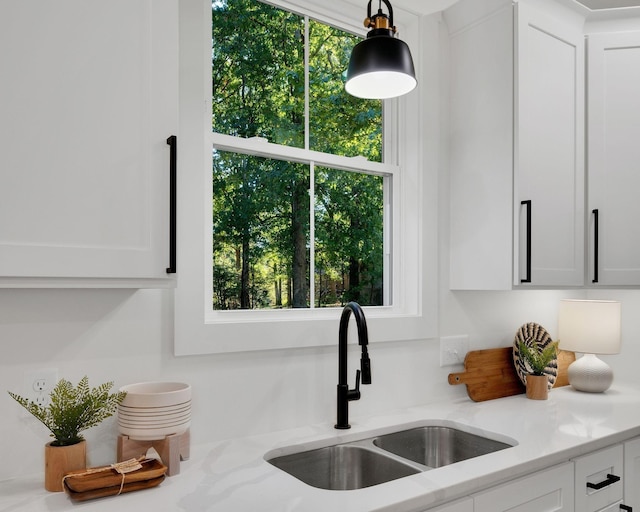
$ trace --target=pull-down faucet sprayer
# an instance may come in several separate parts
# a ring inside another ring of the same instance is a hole
[[[363,384],[371,384],[371,368],[368,353],[368,336],[366,320],[362,309],[358,303],[349,301],[344,308],[341,316],[339,330],[339,363],[338,374],[339,380],[337,388],[337,418],[336,429],[349,429],[348,410],[348,401],[360,400],[360,379]],[[349,319],[352,312],[356,321],[358,338],[358,342],[362,349],[361,362],[361,369],[356,371],[356,389],[349,389],[347,373],[347,339]]]

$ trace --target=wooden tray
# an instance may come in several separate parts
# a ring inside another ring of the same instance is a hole
[[[450,385],[466,384],[468,394],[471,399],[478,402],[525,393],[525,388],[516,372],[513,360],[513,348],[511,346],[502,348],[471,351],[467,353],[464,363],[465,372],[449,374],[448,381]],[[575,359],[575,353],[561,350],[558,353],[558,373],[554,387],[568,386],[567,368]]]
[[[93,472],[87,473],[88,470],[81,470],[70,472],[65,475],[64,482],[65,488],[74,493],[83,493],[116,487],[119,490],[122,485],[124,475],[124,486],[147,482],[164,476],[167,470],[166,466],[156,459],[146,459],[140,462],[142,468],[122,475],[110,467],[88,469]]]
[[[95,489],[83,492],[76,492],[70,489],[67,484],[67,481],[64,482],[64,489],[71,499],[75,501],[83,501],[110,496],[114,496],[120,494],[154,487],[160,484],[165,478],[164,474],[162,476],[148,480],[126,483],[121,487],[120,485]]]

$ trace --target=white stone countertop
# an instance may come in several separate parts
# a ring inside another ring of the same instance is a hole
[[[74,511],[101,512],[148,510],[158,511],[219,512],[325,512],[329,510],[356,512],[373,511],[414,512],[479,491],[501,482],[539,470],[621,441],[640,435],[640,390],[616,384],[604,394],[581,393],[567,387],[552,390],[547,401],[529,400],[523,395],[478,403],[465,399],[425,405],[386,415],[363,419],[351,418],[351,430],[337,430],[329,423],[191,447],[191,460],[181,462],[180,474],[168,478],[156,488],[74,504],[64,493],[50,493],[44,490],[42,475],[0,482],[0,512]],[[513,440],[518,444],[511,448],[364,489],[348,491],[330,491],[312,487],[279,470],[264,460],[265,453],[288,454],[292,445],[299,445],[299,451],[372,436],[423,424],[435,424],[455,426],[501,440]]]

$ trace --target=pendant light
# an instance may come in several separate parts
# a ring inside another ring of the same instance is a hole
[[[350,94],[357,97],[369,99],[385,99],[403,95],[414,89],[417,84],[413,62],[409,48],[406,43],[395,37],[396,28],[393,24],[393,12],[392,7],[388,0],[379,0],[379,8],[377,14],[371,16],[371,0],[369,0],[367,10],[367,17],[364,21],[365,27],[371,29],[364,40],[358,43],[353,49],[350,59],[345,86],[345,90]],[[386,6],[389,14],[384,14],[381,7],[383,2]]]

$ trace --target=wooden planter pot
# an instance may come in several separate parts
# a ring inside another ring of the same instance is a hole
[[[82,441],[74,445],[66,446],[54,446],[50,443],[45,445],[45,490],[53,492],[58,492],[63,491],[62,479],[67,472],[86,468],[86,441]]]
[[[526,394],[527,398],[537,400],[546,400],[548,397],[548,384],[549,380],[547,375],[536,375],[528,374],[526,377]]]

